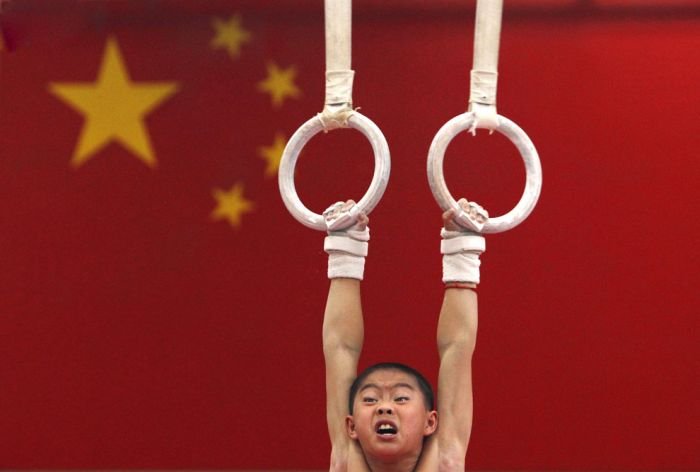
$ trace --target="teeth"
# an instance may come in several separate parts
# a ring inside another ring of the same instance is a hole
[[[394,427],[388,424],[384,424],[379,426],[378,431],[394,431]]]

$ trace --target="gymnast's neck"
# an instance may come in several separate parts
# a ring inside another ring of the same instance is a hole
[[[377,458],[365,457],[368,467],[371,472],[414,472],[416,469],[420,458],[420,454],[416,456],[408,456],[402,459],[397,462],[395,459],[390,462],[384,462]]]

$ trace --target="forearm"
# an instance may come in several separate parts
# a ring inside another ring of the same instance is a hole
[[[445,291],[438,324],[437,337],[438,349],[442,360],[448,349],[459,349],[461,355],[470,359],[475,347],[478,322],[478,313],[477,295],[474,290],[463,288],[447,288]]]
[[[344,278],[331,279],[325,311],[323,327],[323,345],[326,358],[336,350],[342,350],[359,355],[362,348],[364,332],[359,280]]]
[[[326,372],[327,418],[329,433],[333,447],[333,462],[340,464],[346,459],[348,440],[345,430],[345,418],[348,414],[347,398],[350,387],[357,373],[357,367],[363,342],[363,323],[360,294],[360,281],[355,279],[337,278],[331,279],[323,325],[323,344]]]
[[[461,288],[447,288],[445,292],[438,327],[438,345],[440,357],[440,368],[438,380],[438,389],[440,393],[438,400],[441,421],[439,433],[441,470],[464,470],[464,462],[471,433],[473,413],[472,378],[471,363],[476,340],[477,324],[477,296],[473,290]]]

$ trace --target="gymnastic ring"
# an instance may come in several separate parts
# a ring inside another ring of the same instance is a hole
[[[540,194],[542,183],[542,170],[538,154],[532,142],[525,132],[515,123],[501,115],[497,115],[498,126],[494,129],[509,138],[519,151],[524,162],[526,173],[526,182],[524,191],[520,200],[510,212],[502,216],[489,218],[481,232],[486,233],[494,233],[503,232],[513,228],[526,219],[535,207]],[[435,136],[429,149],[427,169],[430,188],[438,204],[443,210],[454,209],[457,213],[456,221],[466,227],[467,217],[450,193],[445,182],[443,167],[444,155],[449,144],[457,134],[472,127],[475,118],[473,112],[468,112],[457,116],[445,123]]]
[[[278,178],[281,195],[285,205],[294,218],[307,227],[323,231],[327,230],[325,221],[322,215],[313,212],[306,208],[299,198],[295,188],[294,179],[294,172],[297,160],[302,149],[312,137],[325,129],[318,115],[307,121],[292,135],[282,155]],[[356,129],[363,133],[370,142],[374,153],[375,165],[373,177],[369,188],[364,196],[357,203],[358,209],[367,215],[374,209],[380,200],[387,186],[390,172],[390,155],[387,142],[381,131],[370,119],[355,111],[348,119],[348,127]]]

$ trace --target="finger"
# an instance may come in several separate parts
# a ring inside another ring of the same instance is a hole
[[[474,202],[470,202],[470,214],[474,216],[471,217],[475,220],[479,220],[478,219],[483,213],[483,208],[478,204]]]
[[[477,216],[476,218],[479,223],[484,223],[488,218],[488,212],[480,205],[473,202],[472,203],[473,204],[476,210]]]
[[[448,223],[449,222],[453,219],[455,215],[455,211],[452,209],[450,209],[442,213],[442,219],[444,223]]]
[[[356,228],[359,230],[363,230],[368,226],[369,220],[368,216],[364,213],[361,213],[358,215],[358,219],[356,224]]]
[[[443,227],[448,231],[455,231],[459,230],[459,225],[455,221],[456,212],[452,209],[443,213]]]

